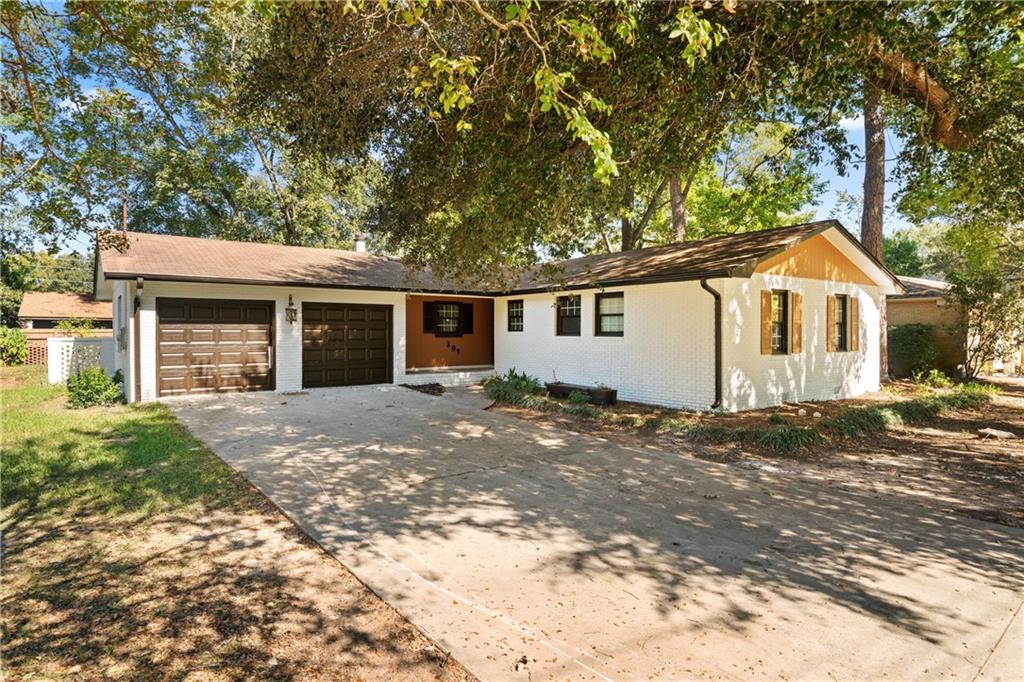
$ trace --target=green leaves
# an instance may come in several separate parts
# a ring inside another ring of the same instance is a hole
[[[720,44],[727,35],[725,28],[700,16],[692,6],[686,5],[680,7],[675,16],[675,22],[669,33],[669,38],[680,40],[683,44],[683,56],[690,68],[694,67],[698,59],[704,59],[711,48]]]

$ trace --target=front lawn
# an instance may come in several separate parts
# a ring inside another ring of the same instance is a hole
[[[46,386],[41,368],[2,368],[2,526],[4,546],[2,598],[2,661],[4,678],[224,679],[263,678],[465,679],[467,674],[283,517],[267,500],[187,432],[164,406],[68,409],[63,387]]]

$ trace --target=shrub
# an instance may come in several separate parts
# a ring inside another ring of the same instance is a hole
[[[926,324],[914,323],[910,324],[893,326],[888,329],[888,351],[890,360],[894,373],[905,376],[920,372],[930,367],[935,360],[936,352],[933,326]]]
[[[588,405],[590,401],[590,396],[588,392],[577,390],[573,390],[567,398],[567,402],[571,405],[578,406]]]
[[[945,374],[940,370],[933,368],[926,372],[920,371],[914,373],[913,378],[915,382],[934,388],[949,388],[953,386],[953,381]]]
[[[55,328],[68,336],[77,337],[84,336],[95,328],[94,321],[89,318],[75,317],[77,318],[68,318],[58,322]]]
[[[119,370],[112,378],[100,367],[87,367],[69,376],[67,381],[68,399],[71,406],[75,408],[85,408],[98,405],[109,405],[122,401],[122,390],[120,384],[124,381]]]
[[[28,353],[27,343],[27,339],[24,333],[18,328],[6,327],[0,327],[0,361],[4,365],[15,365],[22,364],[26,361]]]
[[[518,373],[515,368],[511,368],[503,375],[499,375],[487,378],[484,382],[485,393],[493,400],[514,404],[520,404],[524,396],[537,394],[541,387],[540,381],[524,373]]]

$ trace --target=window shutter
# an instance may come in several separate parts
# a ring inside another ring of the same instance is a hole
[[[802,353],[802,295],[796,292],[792,292],[790,302],[790,330],[791,334],[790,345],[790,353]]]
[[[772,292],[764,289],[761,293],[760,337],[760,349],[762,355],[770,355],[772,352],[771,339],[771,322]]]
[[[465,334],[469,334],[473,333],[473,303],[463,303],[461,306],[460,316],[461,326],[461,332]]]
[[[423,302],[423,329],[424,333],[433,333],[435,330],[435,312],[436,304],[433,302]]]
[[[850,337],[848,347],[851,351],[859,351],[859,329],[860,325],[859,316],[859,299],[855,296],[850,296],[848,300],[849,308],[848,314],[849,316],[849,331]]]
[[[836,298],[832,295],[828,295],[826,301],[826,348],[828,352],[836,352],[835,328],[836,320]]]

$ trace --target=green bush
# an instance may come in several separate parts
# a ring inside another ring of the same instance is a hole
[[[0,327],[0,361],[4,365],[15,365],[22,364],[26,361],[28,353],[27,343],[27,339],[24,333],[18,328],[6,327]]]
[[[518,373],[514,367],[508,370],[505,374],[488,377],[484,382],[485,393],[493,400],[513,404],[520,404],[524,396],[533,395],[539,392],[541,388],[541,384],[539,380],[524,373]]]
[[[110,405],[122,401],[122,390],[120,384],[124,381],[119,370],[114,377],[109,376],[101,367],[87,367],[69,376],[67,381],[68,399],[71,406],[75,408],[85,408],[100,405]]]
[[[920,371],[914,373],[913,380],[918,383],[934,388],[949,388],[953,386],[953,381],[944,373],[940,370],[933,368],[926,372]]]
[[[936,357],[936,351],[933,325],[914,323],[910,324],[893,326],[888,329],[888,352],[893,371],[899,375],[905,376],[920,372],[931,367]]]
[[[88,318],[75,317],[62,320],[56,324],[55,328],[60,331],[66,336],[79,337],[86,335],[95,328],[94,320]]]
[[[567,401],[570,405],[581,406],[589,404],[590,400],[590,396],[588,392],[577,390],[573,390],[567,398]]]

